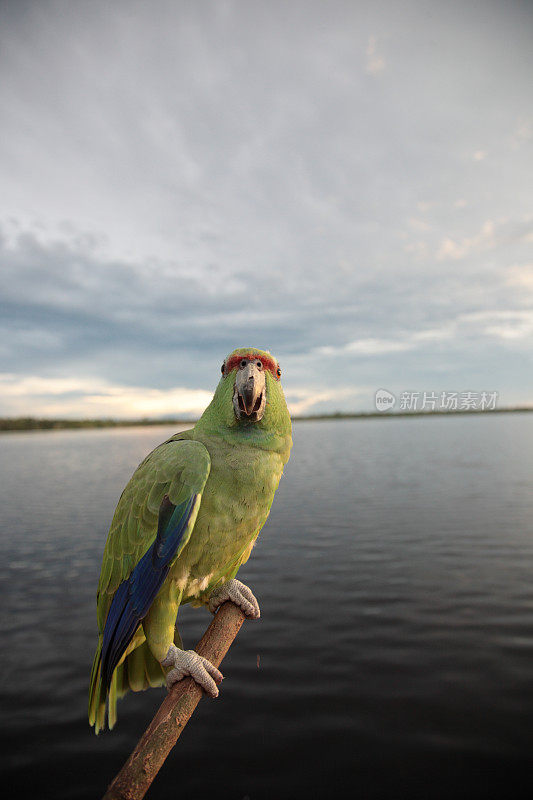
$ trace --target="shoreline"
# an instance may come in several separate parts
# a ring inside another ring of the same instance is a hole
[[[51,419],[32,417],[22,417],[18,418],[0,418],[0,433],[26,432],[31,431],[76,430],[135,427],[182,425],[194,425],[197,419],[181,419],[177,418],[122,420],[110,419]],[[345,413],[338,412],[327,414],[305,415],[292,417],[292,422],[333,421],[351,420],[356,419],[442,417],[471,416],[520,413],[533,413],[533,407],[512,407],[510,408],[498,408],[489,410],[417,411],[383,412],[378,411]]]

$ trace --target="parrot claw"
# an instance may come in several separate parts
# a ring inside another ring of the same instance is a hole
[[[244,584],[236,579],[232,579],[214,590],[209,599],[209,609],[213,614],[223,602],[229,600],[239,607],[248,618],[257,619],[260,617],[260,610],[258,602],[250,589]]]
[[[171,644],[165,658],[160,664],[164,667],[173,667],[166,675],[166,684],[169,691],[175,683],[187,676],[191,676],[195,681],[210,697],[217,697],[219,693],[217,686],[223,679],[222,673],[209,661],[192,650],[184,651]]]

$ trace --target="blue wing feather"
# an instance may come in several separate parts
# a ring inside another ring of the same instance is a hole
[[[158,531],[155,541],[139,561],[127,579],[120,584],[113,598],[105,623],[101,658],[104,686],[109,687],[113,673],[128,645],[131,641],[140,623],[148,612],[151,605],[168,574],[171,562],[178,548],[192,513],[198,494],[193,494],[189,499],[175,506],[170,501],[166,495],[159,510]]]

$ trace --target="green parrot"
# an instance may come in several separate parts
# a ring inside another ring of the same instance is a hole
[[[153,450],[138,467],[119,499],[105,546],[97,594],[98,643],[91,673],[89,695],[89,720],[98,734],[106,725],[106,700],[109,729],[115,725],[117,700],[131,690],[138,691],[166,683],[168,688],[188,674],[211,696],[217,696],[222,674],[207,660],[191,650],[184,651],[175,623],[180,604],[205,605],[214,613],[226,599],[235,602],[249,618],[259,618],[259,604],[249,588],[235,578],[240,566],[247,561],[258,534],[267,518],[292,445],[291,422],[280,381],[281,371],[277,361],[270,353],[254,348],[241,348],[231,352],[222,365],[222,375],[211,403],[193,428],[176,434]]]

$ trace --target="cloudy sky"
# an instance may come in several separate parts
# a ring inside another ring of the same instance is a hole
[[[533,404],[533,93],[533,6],[530,2],[277,0],[90,0],[0,0],[0,415],[124,417],[196,414],[209,402],[224,355],[237,346],[252,344],[272,351],[280,360],[286,392],[294,412],[372,410],[375,389],[433,391],[498,391],[500,405]]]

